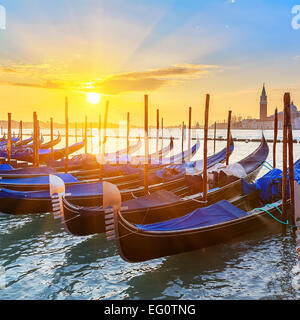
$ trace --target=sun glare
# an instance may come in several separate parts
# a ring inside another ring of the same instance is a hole
[[[86,96],[88,102],[92,104],[98,104],[101,100],[101,94],[95,93],[87,93]]]

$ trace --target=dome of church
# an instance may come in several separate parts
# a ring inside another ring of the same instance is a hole
[[[290,108],[291,112],[297,112],[297,108],[292,101]]]

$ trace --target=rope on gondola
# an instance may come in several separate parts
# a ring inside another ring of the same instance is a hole
[[[272,170],[274,169],[272,165],[267,161],[264,161],[265,164],[269,165],[271,171]]]
[[[265,164],[271,165],[269,163],[265,161],[262,165],[267,169],[271,171],[272,169],[273,171],[273,167],[270,167]]]
[[[203,201],[191,198],[190,200],[194,201],[195,202],[203,204],[207,204],[209,202],[207,201]]]
[[[269,204],[267,205],[263,208],[258,208],[254,210],[260,210],[266,212],[268,214],[274,219],[280,223],[285,225],[289,225],[289,223],[288,219],[284,222],[278,219],[273,215],[266,209],[265,208],[265,207],[269,208],[267,207],[274,207],[282,216],[282,212],[278,206],[274,204]],[[290,225],[291,227],[296,228],[296,226],[292,225]]]

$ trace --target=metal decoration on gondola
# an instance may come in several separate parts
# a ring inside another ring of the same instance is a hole
[[[65,185],[62,179],[54,175],[49,175],[50,193],[50,195],[52,199],[52,207],[53,211],[54,219],[58,219],[63,218],[64,209],[63,208],[63,196],[65,196]]]

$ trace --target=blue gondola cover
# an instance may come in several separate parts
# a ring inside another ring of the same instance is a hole
[[[205,227],[225,222],[246,216],[248,213],[236,207],[227,201],[223,200],[219,202],[208,207],[198,209],[189,214],[182,217],[158,223],[146,225],[136,225],[140,230],[145,231],[177,231]]]

